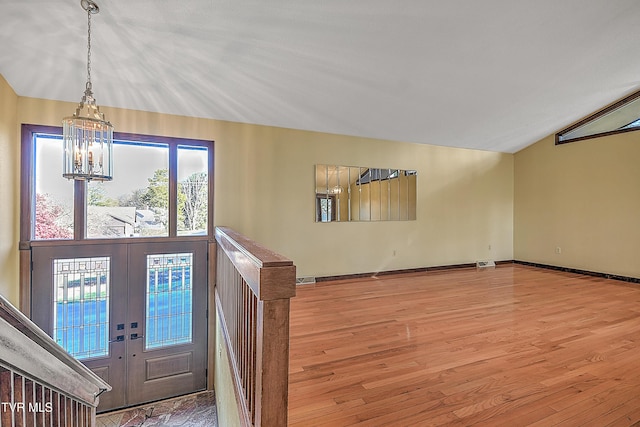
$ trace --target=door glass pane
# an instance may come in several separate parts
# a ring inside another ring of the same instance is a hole
[[[114,177],[112,181],[100,182],[90,181],[87,186],[87,238],[147,237],[152,236],[168,236],[169,178],[168,170],[169,160],[168,144],[118,141],[114,141]]]
[[[178,150],[178,212],[177,235],[207,235],[208,204],[208,152],[207,147],[179,145]]]
[[[177,253],[175,254],[156,254],[147,256],[146,318],[145,349],[155,349],[167,346],[192,342],[192,283],[193,253]]]
[[[54,340],[73,356],[80,359],[99,357],[108,355],[109,295],[110,257],[94,257],[89,258],[55,259],[53,263],[54,298],[54,329],[53,336]]]
[[[73,239],[73,182],[62,177],[63,142],[61,136],[36,134],[34,138],[35,172],[35,219],[32,234],[33,238],[39,240],[62,239]]]

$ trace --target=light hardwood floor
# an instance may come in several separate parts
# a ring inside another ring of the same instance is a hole
[[[289,426],[427,426],[431,425],[548,426],[629,426],[640,421],[640,285],[512,264],[490,269],[466,269],[319,283],[298,287],[297,296],[291,301],[291,335],[289,389]]]

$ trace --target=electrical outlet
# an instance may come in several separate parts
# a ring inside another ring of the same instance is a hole
[[[555,250],[556,254],[561,254],[562,250],[561,247],[557,246]]]

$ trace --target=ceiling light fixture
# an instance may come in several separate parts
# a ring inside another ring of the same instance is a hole
[[[87,13],[88,26],[87,75],[86,89],[74,115],[63,119],[64,163],[63,176],[69,179],[82,180],[110,181],[113,177],[113,125],[105,119],[104,114],[100,112],[92,93],[91,74],[91,15],[99,13],[99,6],[91,0],[81,0],[81,6]]]

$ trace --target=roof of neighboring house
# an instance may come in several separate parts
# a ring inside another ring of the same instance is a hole
[[[117,225],[123,223],[125,223],[135,227],[136,221],[136,207],[121,207],[99,206],[89,206],[87,209],[87,214],[89,218],[99,216],[104,224],[105,225]]]

